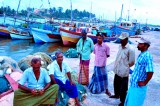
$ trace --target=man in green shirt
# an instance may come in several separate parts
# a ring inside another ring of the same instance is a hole
[[[81,33],[82,37],[78,42],[77,45],[77,50],[80,55],[80,71],[78,81],[80,84],[87,85],[89,84],[89,70],[90,54],[93,52],[94,48],[94,44],[91,38],[87,37],[87,33],[85,29],[83,29]]]

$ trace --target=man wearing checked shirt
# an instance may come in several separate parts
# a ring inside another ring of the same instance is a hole
[[[152,77],[154,71],[153,68],[153,60],[151,55],[148,50],[149,47],[151,43],[150,41],[144,38],[141,38],[141,39],[137,41],[138,43],[138,47],[137,45],[138,50],[142,51],[141,52],[138,57],[137,60],[136,65],[135,63],[134,73],[133,71],[132,76],[130,82],[130,87],[129,89],[126,97],[124,106],[143,106],[143,105],[147,90],[147,85],[150,80]]]

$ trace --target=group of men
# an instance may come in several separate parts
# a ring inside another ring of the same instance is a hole
[[[134,65],[135,61],[135,52],[128,42],[129,38],[128,33],[122,33],[119,39],[121,39],[121,44],[118,51],[114,66],[114,70],[113,70],[115,74],[114,79],[114,95],[112,95],[108,89],[108,78],[107,69],[106,65],[107,59],[110,55],[110,49],[108,45],[103,42],[104,38],[104,35],[100,33],[97,34],[97,43],[94,45],[93,41],[87,35],[86,31],[82,29],[82,38],[78,41],[77,46],[77,50],[80,56],[80,70],[78,80],[79,83],[87,86],[92,93],[97,94],[105,91],[106,94],[111,98],[120,98],[121,104],[120,102],[119,106],[142,106],[145,98],[147,86],[148,83],[152,77],[153,73],[153,62],[151,54],[147,51],[151,43],[146,39],[142,38],[137,41],[138,45],[137,47],[141,52],[138,57],[135,66],[130,82],[130,87],[128,91],[129,69]],[[22,78],[19,83],[19,89],[15,91],[14,96],[14,106],[28,106],[49,105],[47,104],[53,105],[57,102],[58,90],[65,91],[70,98],[74,98],[77,106],[81,106],[78,100],[78,92],[76,86],[72,80],[70,73],[71,69],[66,62],[63,61],[63,53],[59,51],[55,52],[56,60],[57,61],[53,61],[48,67],[49,75],[46,69],[41,68],[41,59],[36,57],[32,59],[31,64],[32,67],[24,71]],[[89,80],[89,72],[90,54],[93,52],[95,55],[94,72],[90,81]],[[67,74],[68,80],[66,77]]]
[[[151,55],[148,50],[149,46],[150,48],[151,42],[147,39],[142,37],[142,38],[137,41],[138,43],[137,47],[140,52],[141,50],[141,52],[138,57],[136,63],[135,62],[135,51],[133,47],[128,43],[129,41],[129,34],[126,32],[122,32],[122,33],[119,37],[121,45],[119,47],[113,70],[115,74],[114,79],[113,85],[114,87],[114,95],[111,95],[111,94],[108,89],[108,78],[107,69],[106,65],[107,59],[110,55],[110,50],[109,46],[105,43],[103,42],[104,38],[104,35],[100,33],[97,34],[97,43],[94,45],[92,40],[88,37],[86,32],[85,30],[81,32],[83,37],[82,37],[77,44],[77,51],[79,52],[80,56],[80,69],[78,82],[82,84],[87,86],[91,92],[92,93],[97,94],[105,91],[105,92],[110,98],[114,98],[119,99],[120,97],[120,102],[119,106],[143,106],[144,100],[146,95],[147,85],[150,80],[152,77],[154,71],[153,70],[153,60]],[[90,81],[89,83],[89,70],[90,54],[93,52],[95,54],[94,71],[94,72]],[[130,87],[128,91],[128,88],[129,76],[130,68],[134,65],[135,65],[130,82]]]
[[[65,91],[69,98],[74,98],[76,106],[81,106],[78,100],[78,91],[76,86],[74,82],[72,81],[70,71],[71,73],[71,69],[66,62],[63,61],[63,53],[60,51],[55,52],[56,60],[51,63],[47,68],[48,68],[49,72],[47,72],[47,70],[43,68],[41,68],[41,59],[37,57],[34,57],[31,61],[31,67],[25,70],[21,79],[18,87],[19,89],[14,92],[14,106],[38,106],[40,105],[45,106],[43,105],[49,106],[53,105],[54,106],[58,103],[58,90]],[[67,74],[68,80],[66,77]]]

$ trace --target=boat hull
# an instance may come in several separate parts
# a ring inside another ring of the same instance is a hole
[[[82,33],[74,32],[70,31],[62,28],[60,28],[60,33],[62,40],[64,46],[68,46],[72,45],[72,46],[77,44],[78,40],[82,37],[81,34]]]
[[[11,39],[20,40],[31,40],[33,37],[29,35],[23,35],[14,33],[10,33]]]
[[[72,45],[72,46],[77,44],[78,40],[82,37],[80,32],[73,32],[66,29],[60,28],[60,32],[63,43],[64,46],[68,46]],[[94,43],[97,43],[97,36],[93,34],[89,34],[88,32],[87,36],[92,39]],[[105,37],[104,40],[104,42],[107,42],[112,41],[116,39],[116,37]]]
[[[135,31],[125,28],[118,26],[113,26],[111,29],[115,35],[119,35],[123,32],[128,32],[129,34],[129,36],[134,36],[136,32],[137,31]]]
[[[12,38],[10,36],[10,32],[6,29],[0,29],[0,38]]]
[[[36,28],[32,28],[31,31],[33,35],[34,42],[37,43],[43,43],[52,42],[56,42],[61,41],[61,38],[59,34],[55,34],[48,30],[45,30]]]

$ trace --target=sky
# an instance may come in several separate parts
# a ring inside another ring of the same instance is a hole
[[[138,22],[143,23],[158,25],[160,25],[160,13],[159,15],[160,7],[160,0],[71,0],[72,2],[72,9],[85,10],[86,10],[93,13],[94,14],[96,14],[97,18],[102,17],[103,19],[112,20],[118,19],[120,17],[122,5],[123,3],[123,11],[122,18],[127,19],[129,13],[129,18],[132,19],[137,19]],[[24,9],[25,9],[28,7],[40,8],[40,7],[42,4],[42,8],[59,7],[63,7],[63,10],[70,9],[70,0],[49,0],[50,2],[50,6],[47,0],[21,0],[21,4],[20,5],[19,10]],[[19,0],[0,0],[0,6],[9,6],[12,8],[17,9]],[[91,3],[92,5],[92,10],[91,7]]]

